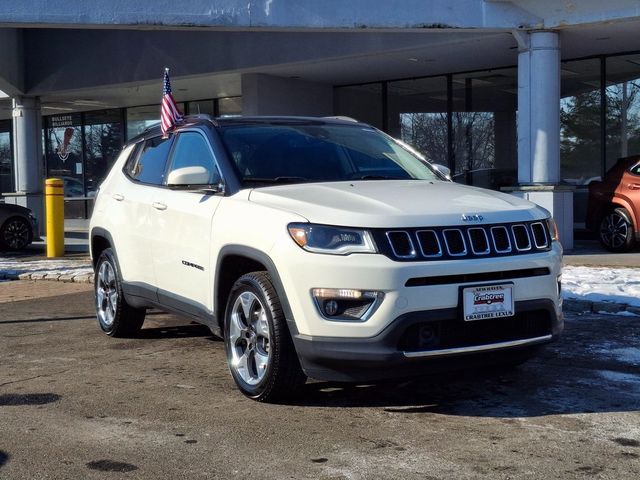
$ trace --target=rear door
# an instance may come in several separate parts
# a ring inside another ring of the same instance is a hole
[[[213,273],[211,263],[211,241],[213,216],[223,196],[197,188],[166,188],[157,191],[152,201],[153,217],[153,230],[163,234],[154,236],[152,242],[153,260],[160,302],[194,315],[212,311]],[[220,184],[221,178],[213,150],[208,139],[202,131],[195,129],[180,132],[177,137],[171,156],[167,176],[173,170],[186,167],[203,166],[210,172],[209,184],[214,185]]]
[[[152,254],[148,240],[163,233],[154,231],[151,202],[155,192],[163,188],[166,166],[173,139],[163,139],[159,136],[143,141],[124,166],[124,174],[128,177],[110,192],[113,202],[118,208],[111,210],[111,221],[117,234],[116,243],[116,251],[124,281],[141,289],[139,294],[155,300],[155,273],[153,269]]]

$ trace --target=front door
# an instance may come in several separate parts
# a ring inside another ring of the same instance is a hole
[[[160,302],[197,315],[201,311],[212,312],[213,269],[211,255],[211,241],[214,214],[222,197],[195,187],[190,189],[177,189],[170,188],[158,189],[152,201],[152,208],[154,212],[155,232],[162,232],[154,237],[152,246],[154,267]],[[210,173],[209,184],[217,184],[221,178],[209,142],[200,131],[184,131],[178,135],[170,161],[169,175],[171,171],[186,167],[198,166],[205,167]]]

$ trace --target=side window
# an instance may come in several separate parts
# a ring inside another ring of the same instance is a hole
[[[138,159],[139,154],[144,142],[139,142],[131,147],[134,150],[129,152],[129,156],[124,166],[123,170],[128,176],[133,177],[133,173],[135,169]]]
[[[631,174],[640,176],[640,163],[638,163],[629,170]]]
[[[208,184],[218,183],[220,175],[211,152],[209,145],[204,136],[196,132],[184,132],[179,135],[177,140],[172,159],[171,170],[175,170],[181,168],[195,166],[201,166],[207,169],[210,173]]]
[[[128,174],[131,178],[140,182],[144,183],[160,185],[163,183],[167,159],[171,146],[171,139],[162,139],[162,137],[155,137],[144,142],[143,146],[138,148],[140,151],[135,161],[125,167]]]

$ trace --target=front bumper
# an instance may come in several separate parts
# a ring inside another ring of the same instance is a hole
[[[351,338],[317,337],[294,333],[294,343],[304,371],[311,378],[328,381],[375,381],[415,376],[468,367],[499,363],[506,354],[525,350],[551,341],[559,336],[563,328],[562,315],[557,313],[556,305],[550,299],[515,302],[516,316],[499,319],[466,322],[461,319],[457,308],[413,312],[399,316],[377,335],[369,338]],[[438,332],[438,338],[425,343],[420,340],[420,330],[424,326]],[[295,325],[290,324],[290,328],[295,332]]]
[[[284,293],[291,311],[289,320],[295,322],[296,331],[300,334],[315,338],[331,337],[347,339],[361,339],[377,337],[397,318],[416,312],[438,311],[458,308],[460,304],[460,288],[464,287],[508,282],[513,284],[513,298],[516,303],[537,300],[550,300],[555,306],[556,317],[561,313],[561,303],[558,283],[561,271],[562,248],[555,241],[551,251],[540,253],[507,257],[464,260],[397,263],[382,255],[360,254],[345,256],[315,254],[304,251],[287,238],[287,242],[279,243],[270,255],[278,269]],[[366,321],[333,321],[323,317],[319,312],[311,293],[314,288],[353,289],[384,293],[384,301]]]

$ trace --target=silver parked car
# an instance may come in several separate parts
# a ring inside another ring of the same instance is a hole
[[[32,242],[37,231],[37,222],[30,209],[21,206],[10,204],[0,203],[0,250],[20,250],[26,247]]]

